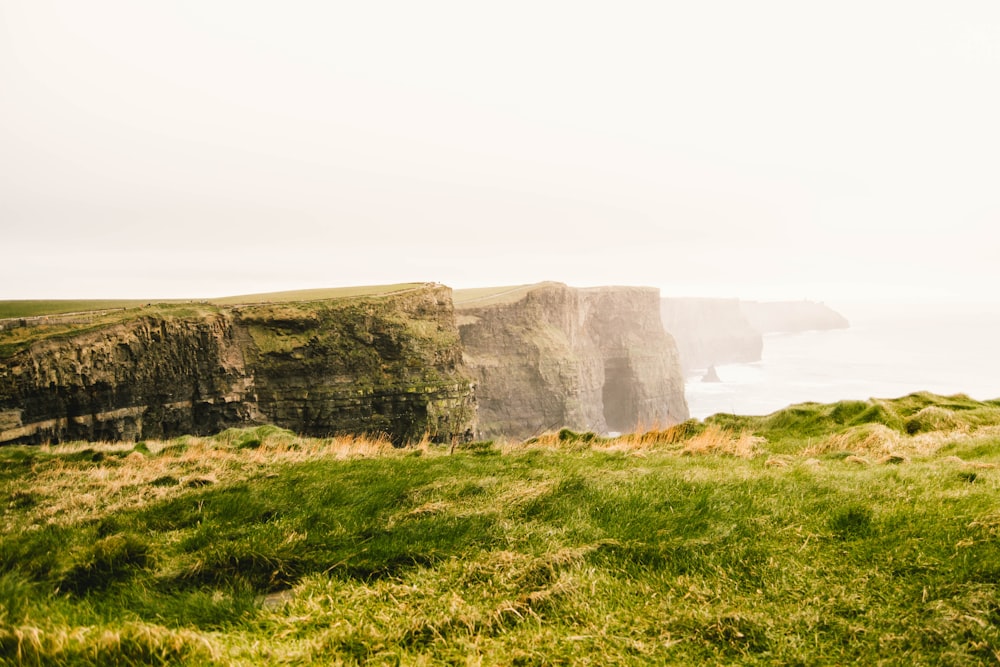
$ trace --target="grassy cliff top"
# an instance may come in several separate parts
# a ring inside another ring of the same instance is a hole
[[[279,303],[317,301],[372,296],[382,296],[394,293],[410,291],[431,285],[429,283],[402,283],[398,284],[359,286],[332,288],[325,288],[276,292],[216,298],[208,300],[213,304],[225,306],[265,303]]]
[[[551,286],[561,286],[562,283],[548,281],[532,284],[475,288],[453,290],[453,299],[456,308],[469,307],[476,307],[508,303],[515,303],[531,292],[538,289]]]
[[[565,431],[522,443],[475,443],[451,449],[420,444],[400,449],[362,439],[305,439],[273,427],[229,431],[214,437],[130,444],[0,447],[0,664],[608,664],[988,664],[1000,645],[1000,512],[1000,403],[918,394],[889,401],[796,406],[763,418],[691,421],[667,430],[608,439]]]
[[[404,283],[400,284],[340,287],[264,293],[195,300],[187,299],[174,299],[142,300],[131,299],[117,300],[113,299],[97,300],[16,300],[0,301],[0,319],[36,317],[77,313],[85,314],[97,311],[132,309],[151,304],[211,304],[225,306],[266,303],[327,300],[365,296],[377,296],[420,288],[427,283]]]
[[[128,300],[10,301],[0,302],[0,358],[8,357],[41,340],[68,337],[142,317],[186,318],[217,314],[219,310],[245,305],[288,304],[290,308],[309,309],[310,303],[369,297],[378,298],[408,292],[432,285],[434,283],[407,283],[393,285],[363,286],[268,293],[226,297],[202,301],[172,300],[153,302]],[[18,319],[25,319],[27,326],[22,326]]]

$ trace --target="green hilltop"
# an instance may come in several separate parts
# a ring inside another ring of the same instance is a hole
[[[1000,402],[918,393],[897,399],[797,405],[760,418],[720,415],[659,431],[609,438],[563,430],[523,442],[392,448],[388,443],[354,438],[309,439],[269,426],[156,442],[0,448],[0,664],[344,664],[623,665],[646,664],[989,664],[1000,652]]]

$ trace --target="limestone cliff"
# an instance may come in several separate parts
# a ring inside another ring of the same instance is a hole
[[[63,319],[55,317],[38,326],[0,331],[0,443],[133,439],[211,433],[230,426],[269,422],[317,437],[341,433],[385,433],[398,443],[428,434],[439,440],[470,437],[476,419],[471,382],[461,369],[461,354],[449,287],[426,285],[388,295],[300,302],[223,307],[208,305],[163,305]]]
[[[682,366],[686,372],[719,364],[753,362],[761,359],[763,342],[761,332],[753,328],[743,313],[738,299],[690,298],[663,298],[661,302],[661,314],[664,327],[676,340]]]
[[[676,347],[660,323],[658,289],[623,287],[576,289],[555,282],[502,290],[457,290],[456,307],[466,367],[476,380],[480,437],[527,437],[561,427],[600,432],[634,430],[637,426],[670,425],[688,417]]]
[[[846,318],[823,303],[801,300],[801,301],[767,302],[745,301],[741,302],[741,308],[747,319],[754,328],[763,333],[780,332],[794,332],[848,328],[850,324]]]

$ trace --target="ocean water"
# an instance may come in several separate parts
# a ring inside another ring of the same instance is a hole
[[[771,334],[765,335],[761,362],[716,366],[721,383],[701,383],[702,371],[695,371],[686,380],[686,395],[692,417],[701,418],[721,412],[751,415],[765,414],[804,401],[831,402],[847,399],[892,398],[923,390],[946,395],[963,393],[979,400],[1000,398],[1000,304],[829,304],[850,319],[851,327],[842,330]]]

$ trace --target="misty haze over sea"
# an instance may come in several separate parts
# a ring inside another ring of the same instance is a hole
[[[809,401],[830,402],[848,399],[892,398],[923,390],[945,395],[963,393],[980,400],[1000,398],[1000,353],[996,350],[1000,333],[1000,304],[901,304],[835,303],[830,305],[851,320],[850,329],[765,335],[762,360],[756,363],[717,365],[720,383],[702,383],[703,370],[690,373],[686,379],[686,395],[692,417],[701,418],[720,412],[743,414],[767,414],[792,404]]]

